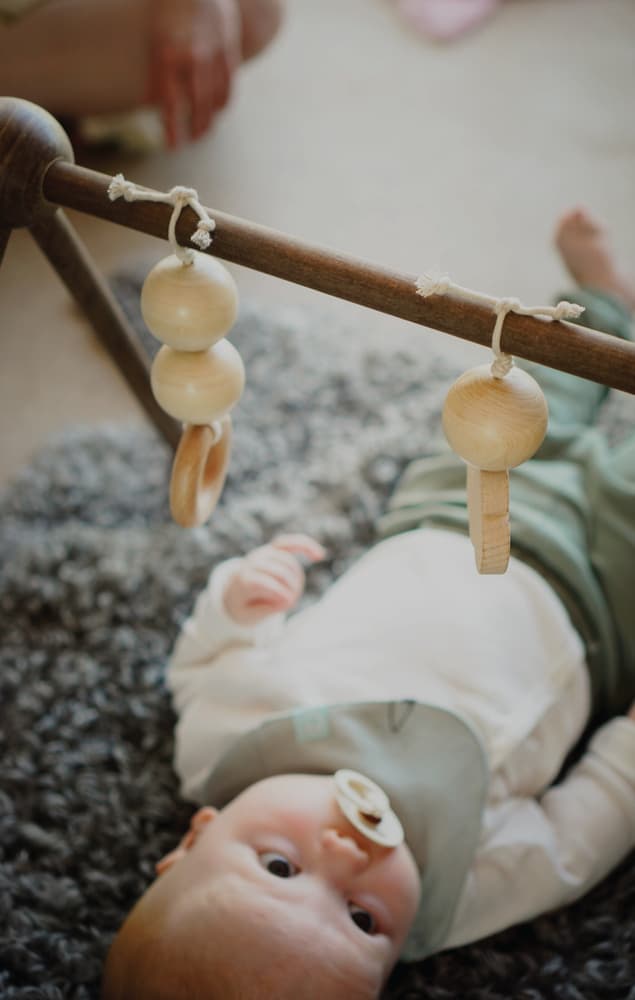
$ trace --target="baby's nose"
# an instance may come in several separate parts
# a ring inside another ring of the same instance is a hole
[[[366,869],[370,861],[369,854],[357,843],[353,837],[334,828],[328,828],[323,831],[322,838],[322,845],[325,853],[330,861],[339,865],[346,869],[347,873],[358,874]]]

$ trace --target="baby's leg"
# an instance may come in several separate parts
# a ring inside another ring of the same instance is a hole
[[[585,511],[585,536],[590,561],[599,580],[612,615],[617,639],[617,655],[614,679],[607,686],[607,709],[624,710],[635,696],[635,617],[633,613],[633,594],[635,590],[635,433],[615,449],[610,449],[604,435],[586,425],[594,423],[596,413],[608,390],[593,383],[541,368],[538,378],[546,389],[550,406],[550,430],[538,458],[569,459],[569,463],[528,463],[527,477],[534,485],[542,477],[554,487],[559,475],[569,488],[561,492],[580,512]],[[581,287],[581,292],[571,297],[588,307],[581,323],[627,339],[632,335],[632,311],[635,307],[635,286],[620,268],[610,247],[606,230],[584,210],[576,210],[564,216],[556,229],[555,240],[566,267]]]
[[[610,245],[607,230],[584,209],[576,209],[564,215],[556,228],[555,241],[563,262],[579,288],[599,291],[621,301],[629,311],[635,310],[635,285],[621,270]]]
[[[631,339],[631,310],[635,307],[635,285],[623,276],[610,247],[606,230],[585,210],[577,209],[563,216],[556,228],[555,242],[566,268],[579,284],[578,289],[563,296],[585,306],[585,312],[579,320],[580,324],[626,339]],[[521,362],[522,367],[528,368],[538,379],[548,399],[550,414],[549,436],[553,443],[560,439],[559,452],[567,439],[572,440],[595,422],[598,410],[608,392],[608,388],[586,380],[542,366],[534,366]]]
[[[620,643],[621,671],[615,706],[623,711],[635,696],[635,622],[634,605],[635,583],[635,432],[621,445],[607,453],[599,455],[597,464],[588,471],[587,488],[594,521],[590,546],[592,563],[600,578],[616,623]]]

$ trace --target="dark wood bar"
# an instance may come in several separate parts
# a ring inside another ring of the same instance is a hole
[[[490,345],[495,318],[491,309],[450,294],[425,299],[416,293],[414,274],[404,274],[331,250],[309,244],[270,229],[210,208],[208,212],[217,223],[209,253],[238,264],[485,346]],[[557,322],[510,313],[505,321],[501,347],[505,352],[635,394],[635,344],[567,322]],[[166,238],[172,208],[168,205],[139,201],[109,200],[107,192],[111,177],[59,160],[52,164],[44,177],[43,194],[50,201],[157,237]],[[182,212],[177,227],[178,241],[186,247],[198,220],[189,207]]]

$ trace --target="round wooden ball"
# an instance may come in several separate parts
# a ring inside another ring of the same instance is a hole
[[[515,366],[502,380],[491,375],[491,366],[487,364],[473,369],[461,375],[451,388],[445,402],[442,419],[444,432],[452,449],[468,463],[486,471],[502,471],[519,465],[535,453],[545,436],[548,419],[547,403],[540,387],[532,376]]]
[[[171,255],[160,261],[148,274],[141,291],[141,309],[144,320],[150,331],[162,342],[180,351],[201,351],[211,346],[226,334],[235,322],[238,306],[237,288],[229,271],[215,258],[196,252],[192,264],[183,264],[176,255]]]
[[[154,359],[151,371],[151,384],[154,395],[159,405],[174,418],[185,423],[200,424],[210,424],[226,415],[239,399],[243,390],[245,378],[244,367],[239,353],[225,338],[206,351],[196,352],[181,352],[164,345]]]

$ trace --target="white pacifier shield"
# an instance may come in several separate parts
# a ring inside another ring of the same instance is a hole
[[[347,820],[368,839],[385,847],[395,847],[404,841],[404,832],[400,820],[391,808],[388,797],[380,787],[370,779],[356,771],[342,768],[335,773],[336,797],[339,806]]]

